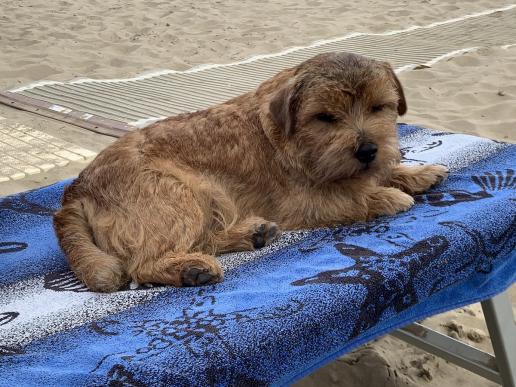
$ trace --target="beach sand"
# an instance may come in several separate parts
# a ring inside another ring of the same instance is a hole
[[[79,0],[73,1],[3,0],[0,5],[0,90],[44,79],[63,81],[79,77],[100,78],[133,76],[142,72],[161,69],[181,70],[205,63],[226,63],[259,54],[273,53],[295,45],[306,45],[316,40],[342,36],[354,32],[381,32],[440,21],[507,5],[504,0],[465,1],[424,0],[418,1],[359,1],[347,4],[336,0],[289,0],[260,2],[240,1],[175,1]],[[480,135],[516,143],[516,47],[482,49],[440,62],[430,67],[401,73],[400,78],[405,88],[410,112],[399,121],[418,124],[438,129]],[[484,379],[442,360],[387,336],[356,350],[299,382],[297,386],[433,386],[440,387],[473,386],[495,386]],[[426,324],[485,350],[491,350],[480,306],[476,304],[427,319]],[[0,115],[34,127],[98,151],[111,142],[111,138],[90,133],[66,124],[0,106]],[[74,176],[83,165],[74,165],[19,181],[8,189],[0,189],[4,193],[45,185],[66,177]],[[516,311],[516,287],[512,288],[513,307]]]
[[[481,49],[439,62],[430,68],[408,71],[400,74],[400,79],[404,86],[409,107],[407,115],[398,119],[403,122],[415,123],[436,129],[460,132],[516,143],[516,45],[508,48]],[[513,41],[516,42],[516,34]]]
[[[404,28],[414,25],[424,25],[506,5],[505,0],[454,1],[430,0],[377,1],[363,0],[350,3],[337,0],[290,0],[257,2],[232,0],[199,1],[117,0],[3,0],[0,4],[0,88],[5,89],[41,79],[66,80],[77,77],[103,78],[132,76],[141,72],[166,68],[180,70],[207,63],[226,63],[254,55],[276,52],[295,45],[304,45],[316,40],[342,36],[352,32],[381,32]]]

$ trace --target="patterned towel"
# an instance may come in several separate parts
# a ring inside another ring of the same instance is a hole
[[[199,288],[182,288],[134,286],[114,294],[98,294],[87,291],[69,270],[53,234],[51,216],[58,207],[65,182],[0,200],[0,385],[170,385],[177,386],[238,385],[287,385],[344,353],[395,328],[436,313],[487,298],[505,289],[516,280],[516,146],[462,134],[438,133],[414,126],[400,125],[402,153],[407,163],[443,163],[450,167],[451,175],[443,185],[416,198],[417,204],[408,212],[362,224],[286,234],[273,245],[257,252],[231,254],[219,257],[226,271],[225,283]]]

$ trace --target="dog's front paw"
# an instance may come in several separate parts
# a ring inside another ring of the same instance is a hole
[[[411,196],[401,191],[399,192],[401,193],[396,193],[395,196],[395,201],[393,206],[395,209],[395,213],[403,212],[409,210],[415,203],[415,199]]]
[[[448,168],[444,166],[435,164],[411,166],[401,164],[394,169],[390,184],[392,186],[410,194],[417,194],[422,193],[445,180],[448,175]]]
[[[223,281],[223,272],[219,264],[213,259],[200,260],[198,259],[192,259],[184,262],[181,272],[181,286],[189,287],[194,286],[200,286],[214,284]]]
[[[398,189],[390,187],[378,187],[377,191],[369,195],[368,200],[368,218],[373,218],[382,215],[393,215],[400,212],[406,211],[414,205],[414,198],[406,193]]]
[[[273,222],[266,222],[256,226],[254,233],[252,235],[252,242],[255,249],[263,248],[263,247],[268,245],[279,236],[280,232],[278,226]]]
[[[427,165],[423,166],[422,174],[426,177],[428,184],[427,189],[439,184],[448,178],[449,170],[447,167],[442,165],[433,164],[431,165]]]

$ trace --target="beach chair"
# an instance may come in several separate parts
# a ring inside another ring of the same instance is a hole
[[[452,170],[448,181],[424,194],[416,196],[416,205],[407,212],[354,225],[286,233],[272,245],[258,251],[230,254],[218,257],[226,273],[224,283],[211,286],[182,289],[131,283],[125,290],[111,294],[90,293],[69,270],[52,230],[52,214],[59,206],[63,189],[70,181],[0,199],[0,385],[218,385],[288,385],[355,348],[385,334],[391,334],[505,386],[515,386],[516,330],[506,290],[516,279],[516,177],[516,146],[473,136],[438,132],[405,124],[399,126],[403,163],[444,163]],[[429,316],[481,300],[496,358],[415,323]]]

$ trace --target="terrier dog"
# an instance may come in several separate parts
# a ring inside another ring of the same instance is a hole
[[[55,214],[54,224],[61,247],[76,275],[93,291],[109,292],[118,290],[130,280],[140,283],[159,283],[177,286],[195,286],[215,283],[223,280],[223,273],[215,255],[227,252],[258,249],[270,243],[279,233],[280,229],[289,230],[363,221],[382,215],[390,215],[409,209],[414,203],[412,194],[423,192],[446,177],[447,169],[438,165],[406,166],[401,164],[396,121],[407,109],[402,86],[389,64],[348,53],[328,53],[319,55],[295,67],[283,71],[260,85],[256,90],[209,109],[168,118],[143,129],[127,134],[103,151],[65,191],[61,210]]]

